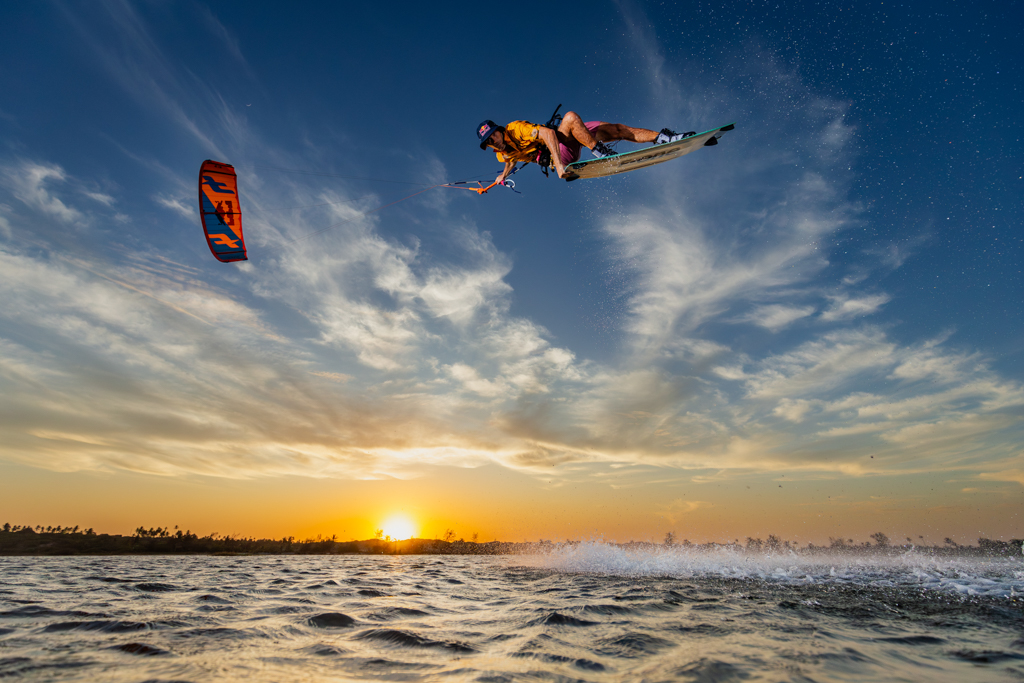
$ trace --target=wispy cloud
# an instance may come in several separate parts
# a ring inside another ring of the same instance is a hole
[[[83,194],[94,201],[109,206],[113,205],[115,201],[114,197],[108,194],[99,192],[83,191]]]
[[[0,231],[6,239],[11,239],[13,236],[13,232],[8,217],[12,212],[11,206],[0,203]]]
[[[803,395],[817,395],[837,389],[862,372],[890,368],[896,359],[897,348],[882,332],[868,328],[834,333],[802,344],[789,352],[769,356],[758,363],[759,371],[746,380],[748,395],[757,398],[782,398]]]
[[[890,297],[884,293],[856,298],[851,298],[844,296],[832,297],[832,306],[821,314],[821,319],[825,321],[838,321],[872,314],[878,311],[882,306],[890,301]]]
[[[216,156],[223,157],[223,152],[197,122],[197,115],[188,113],[213,110],[225,113],[222,101],[200,81],[186,76],[164,52],[136,8],[124,0],[102,0],[99,4],[102,8],[102,16],[116,27],[113,40],[100,36],[93,24],[97,14],[79,14],[69,7],[62,7],[64,16],[77,30],[82,40],[89,45],[97,61],[111,78],[142,105],[153,111],[162,112]]]
[[[215,37],[217,41],[233,58],[238,65],[244,69],[246,74],[251,80],[255,81],[250,67],[241,49],[238,39],[219,19],[207,6],[201,6],[197,8],[210,33]]]
[[[617,0],[617,5],[627,33],[629,43],[638,55],[648,78],[651,97],[663,114],[677,111],[683,102],[682,91],[678,82],[669,71],[666,58],[654,31],[653,23],[631,0]]]
[[[748,313],[735,319],[739,322],[749,322],[764,327],[772,332],[776,332],[786,327],[797,320],[812,315],[815,311],[814,306],[790,306],[778,304],[757,307]]]
[[[75,223],[82,220],[83,214],[74,208],[70,207],[51,190],[54,186],[64,183],[67,178],[65,172],[59,165],[39,163],[27,161],[18,161],[3,166],[0,170],[0,183],[10,191],[14,198],[30,207],[55,218],[64,223]]]
[[[773,410],[773,414],[795,423],[803,422],[806,417],[813,407],[813,403],[803,399],[791,399],[785,398],[780,401]]]
[[[198,211],[188,206],[181,199],[173,197],[167,197],[159,195],[153,198],[158,204],[175,212],[181,217],[192,221],[198,217]]]
[[[996,472],[984,472],[979,475],[979,478],[990,481],[1001,481],[1014,482],[1024,486],[1024,468],[1018,469],[1001,470]]]

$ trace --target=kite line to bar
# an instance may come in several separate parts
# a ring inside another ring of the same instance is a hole
[[[451,182],[442,182],[432,185],[428,185],[415,193],[380,206],[352,217],[307,233],[291,242],[302,242],[341,225],[382,210],[413,198],[437,187],[446,187],[452,189],[468,189],[479,195],[485,195],[488,189],[492,189],[499,184],[497,180],[485,186],[478,180],[455,180]],[[388,180],[384,178],[369,178],[352,175],[339,175],[332,173],[320,173],[316,171],[303,171],[296,169],[280,168],[272,166],[254,166],[262,169],[287,173],[297,173],[303,175],[316,175],[334,178],[344,178],[354,180],[370,180],[380,182],[392,182],[407,185],[427,185],[422,182],[412,182],[401,180]],[[522,195],[515,187],[515,183],[506,176],[505,182],[500,183],[518,195]],[[509,176],[514,175],[522,166],[512,170]],[[475,182],[477,186],[473,187],[470,182]],[[336,204],[336,202],[329,202],[326,204]],[[478,177],[486,174],[481,173]],[[327,206],[324,204],[316,206]]]
[[[403,181],[347,175],[343,175],[320,172],[260,165],[256,165],[252,168],[267,170],[271,170],[289,173],[346,179],[351,179],[400,184],[424,186],[429,185],[428,183],[419,183],[407,181]]]

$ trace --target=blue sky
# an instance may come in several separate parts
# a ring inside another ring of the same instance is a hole
[[[1020,3],[599,4],[587,15],[554,20],[559,33],[475,5],[367,7],[111,2],[20,4],[0,8],[0,219],[0,454],[10,487],[32,494],[46,472],[70,476],[89,507],[103,508],[96,477],[164,491],[152,515],[184,517],[184,498],[218,497],[209,481],[258,481],[233,504],[257,508],[267,482],[280,481],[295,500],[325,479],[351,492],[359,481],[398,501],[453,477],[485,495],[473,512],[492,534],[563,535],[583,525],[635,535],[685,527],[708,536],[748,533],[752,509],[778,526],[824,536],[839,517],[859,531],[919,534],[896,526],[940,518],[956,532],[1021,535],[1015,510],[1024,487],[1022,356],[1022,196]],[[583,116],[657,129],[702,130],[736,121],[718,147],[623,177],[568,184],[528,167],[514,177],[521,195],[500,188],[484,196],[437,188],[374,214],[365,212],[438,182],[495,176],[500,166],[477,146],[473,130],[481,119],[543,121],[559,103]],[[250,262],[226,266],[211,258],[198,224],[195,174],[208,157],[237,167]],[[408,514],[447,523],[460,515],[421,491]],[[534,500],[535,522],[509,523],[516,497]],[[37,517],[57,504],[36,490]],[[572,514],[552,513],[553,500],[572,501]]]

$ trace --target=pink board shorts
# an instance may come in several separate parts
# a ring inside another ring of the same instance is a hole
[[[574,138],[569,137],[568,144],[560,142],[560,156],[563,163],[567,165],[579,160],[582,147],[581,143]],[[599,121],[585,122],[586,128],[592,133],[605,122]]]

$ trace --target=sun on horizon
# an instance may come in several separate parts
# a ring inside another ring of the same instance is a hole
[[[406,540],[413,537],[416,533],[416,529],[413,523],[407,518],[403,516],[392,516],[385,521],[382,527],[383,533],[385,537],[389,537],[393,540]]]

